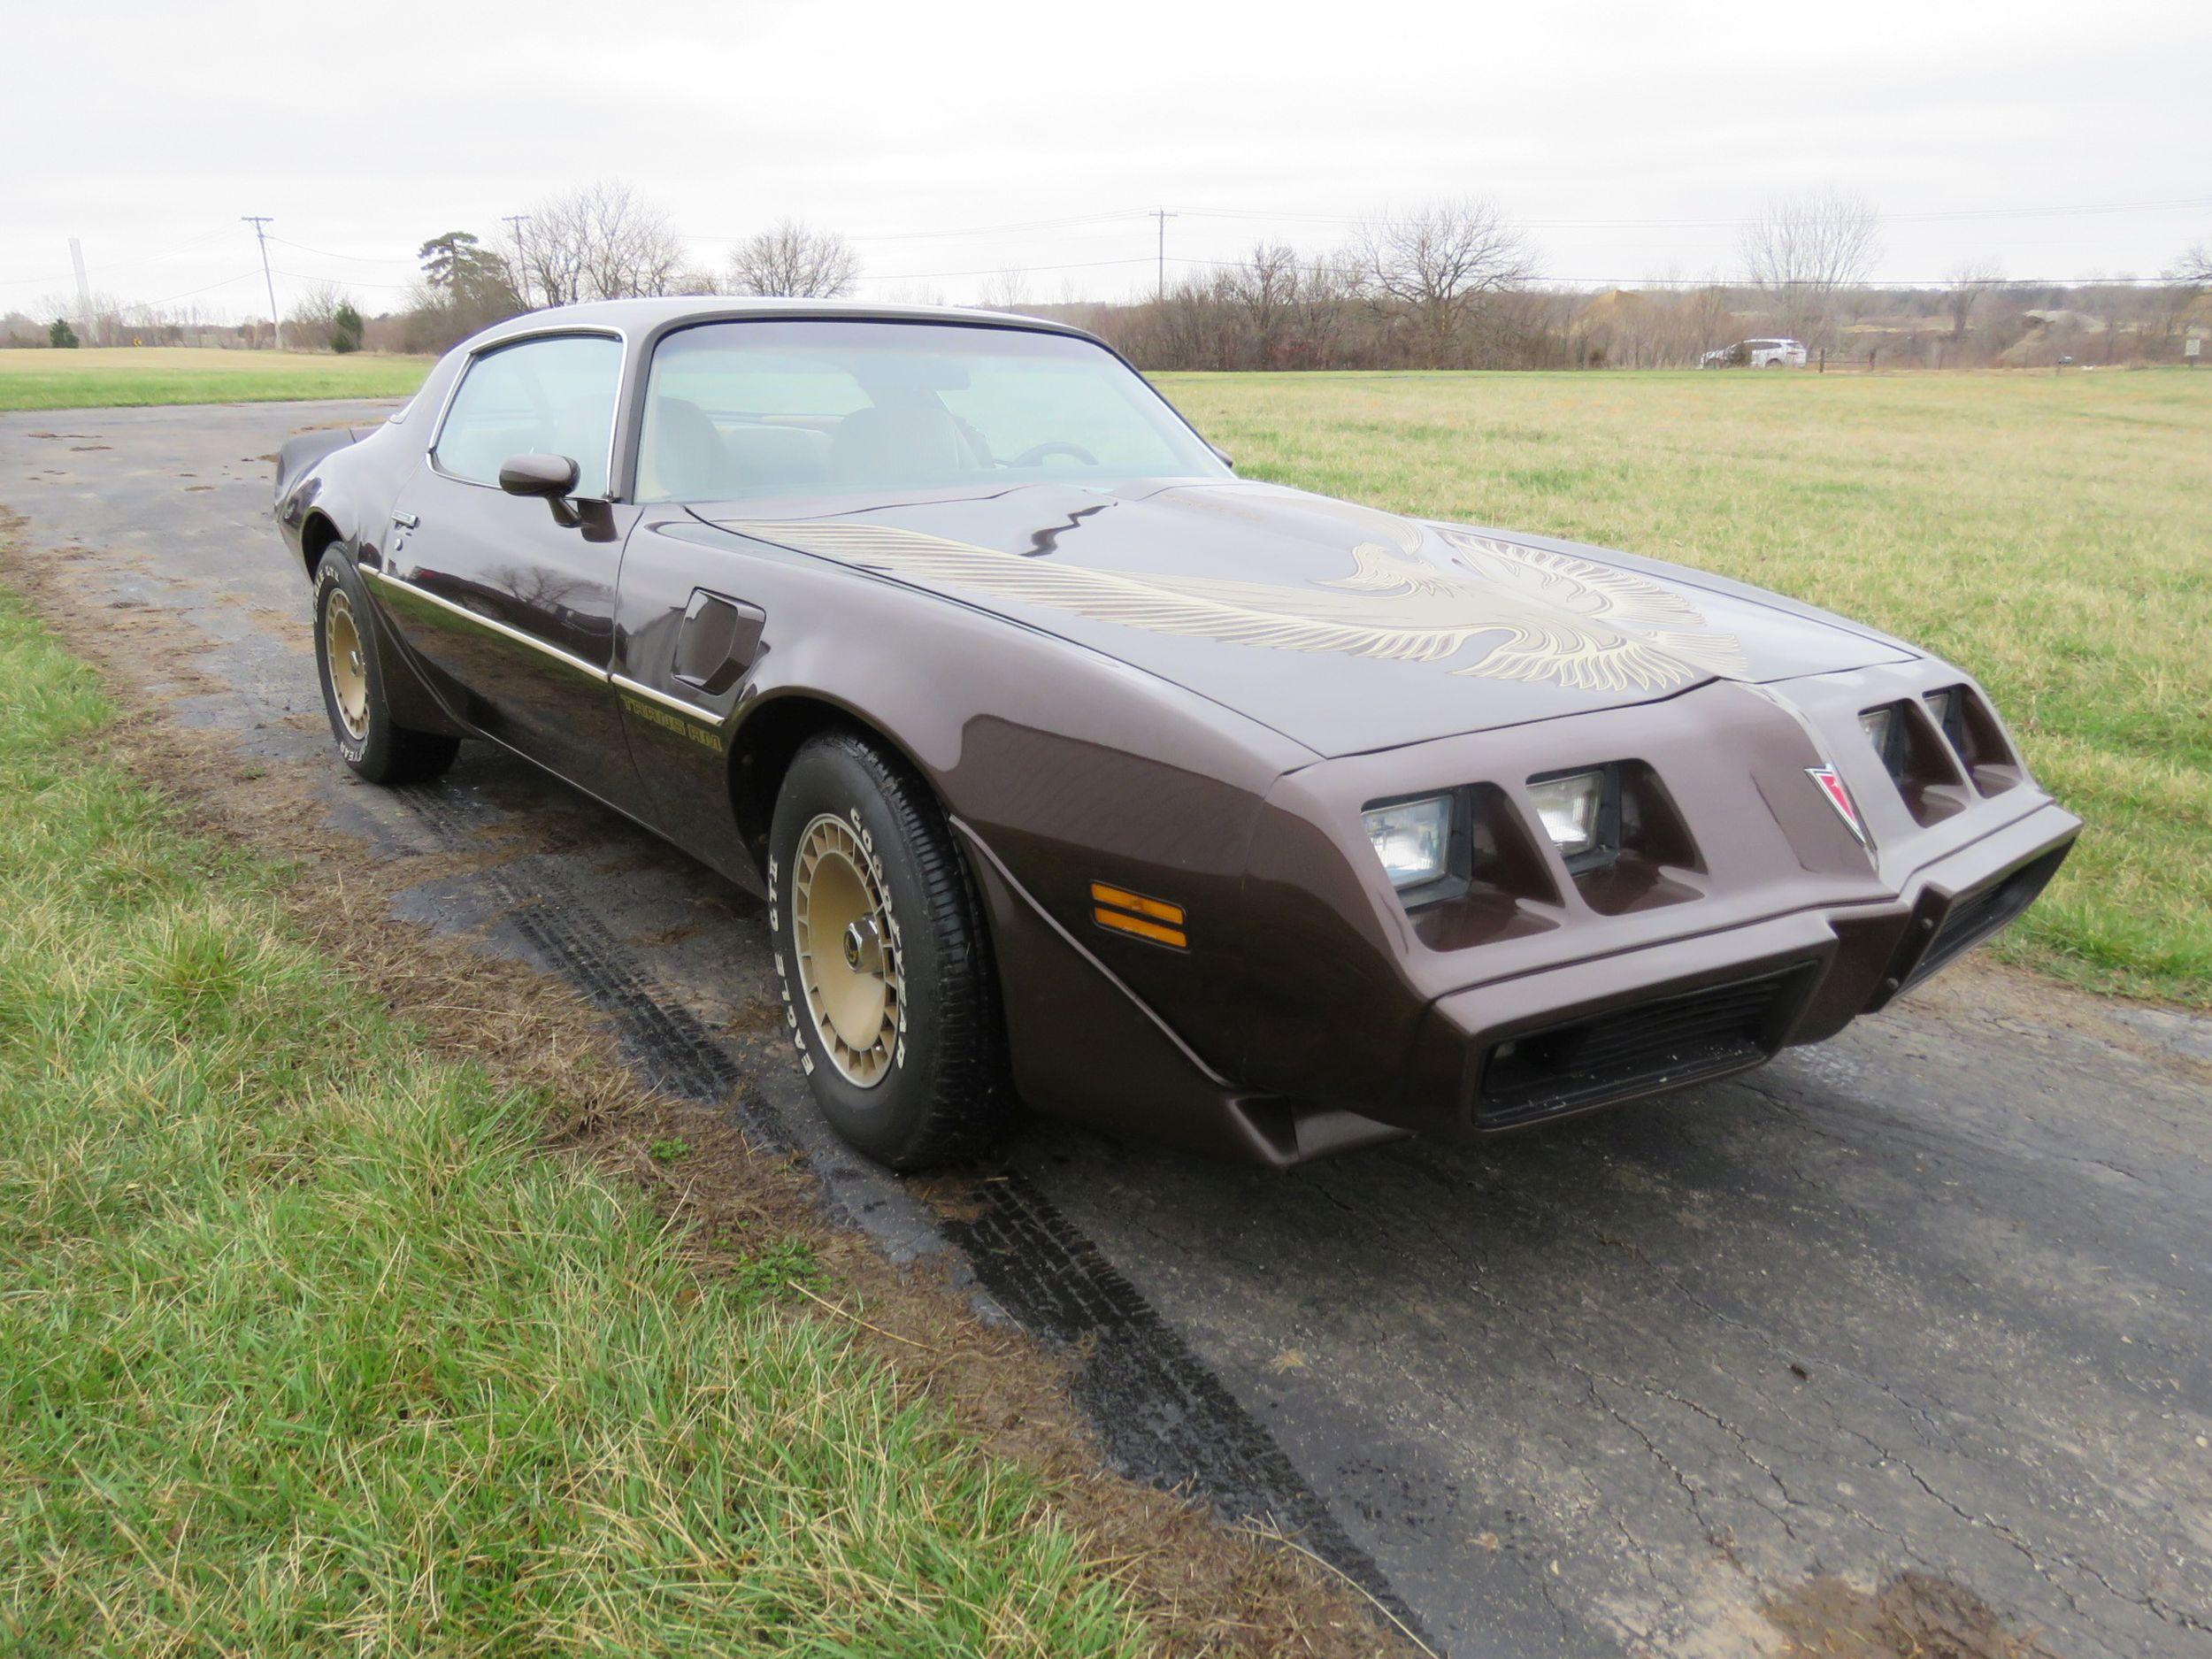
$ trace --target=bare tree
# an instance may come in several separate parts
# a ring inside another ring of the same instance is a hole
[[[302,293],[287,320],[291,331],[288,337],[302,342],[311,350],[332,347],[340,312],[352,309],[349,294],[335,282],[323,281],[311,285]]]
[[[618,181],[598,181],[538,203],[531,207],[521,253],[526,265],[526,286],[542,296],[548,305],[667,293],[684,266],[684,250],[664,212]]]
[[[730,277],[735,292],[755,296],[816,298],[837,297],[852,292],[859,274],[858,257],[847,240],[832,231],[813,229],[796,220],[786,218],[738,246],[730,256]]]
[[[1294,306],[1295,327],[1294,364],[1299,367],[1325,369],[1338,366],[1344,360],[1347,338],[1353,326],[1354,302],[1359,287],[1359,270],[1348,254],[1340,252],[1315,258],[1300,273]]]
[[[2156,300],[2162,346],[2170,347],[2177,337],[2186,337],[2200,309],[2200,302],[2206,290],[2212,288],[2212,244],[2200,242],[2184,253],[2164,273],[2164,285]]]
[[[2002,283],[2002,272],[1993,260],[1969,260],[1955,266],[1949,275],[1946,303],[1952,324],[1951,338],[1955,342],[1965,339],[1972,312],[1982,296]]]
[[[1786,333],[1809,340],[1824,339],[1837,292],[1867,277],[1879,255],[1878,215],[1871,202],[1861,193],[1832,187],[1770,198],[1740,231],[1740,250],[1749,280],[1768,292]]]
[[[974,303],[981,309],[1008,311],[1022,311],[1029,304],[1026,295],[1030,281],[1028,272],[1010,266],[986,279]]]
[[[1454,343],[1493,296],[1518,288],[1534,274],[1534,259],[1523,239],[1488,198],[1469,197],[1431,204],[1411,211],[1380,216],[1362,227],[1356,254],[1364,283],[1377,299],[1404,307],[1428,337],[1428,360],[1440,365],[1455,358]]]
[[[1680,361],[1694,365],[1701,363],[1705,352],[1728,342],[1728,336],[1733,333],[1736,321],[1728,288],[1716,275],[1689,292],[1684,303],[1686,340]]]
[[[1226,272],[1222,288],[1240,315],[1250,342],[1254,366],[1263,369],[1283,367],[1299,297],[1301,272],[1294,250],[1284,243],[1256,244],[1248,261]]]

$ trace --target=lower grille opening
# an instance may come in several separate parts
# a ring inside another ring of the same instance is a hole
[[[1669,996],[1501,1041],[1486,1055],[1476,1103],[1477,1127],[1504,1127],[1718,1076],[1762,1061],[1775,1052],[1817,968],[1810,963],[1768,975]]]
[[[1920,982],[2005,927],[2027,910],[2061,865],[2070,848],[2059,848],[2032,862],[1990,886],[1955,901],[1904,983],[1908,987]]]

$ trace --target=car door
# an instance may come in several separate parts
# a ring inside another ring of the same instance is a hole
[[[634,794],[634,772],[609,677],[613,657],[617,578],[624,539],[636,510],[605,499],[624,347],[613,334],[571,332],[497,344],[472,357],[448,403],[422,466],[397,500],[380,595],[409,644],[465,700],[469,718],[488,734],[587,789],[617,803]],[[498,483],[502,465],[519,454],[561,455],[576,464],[574,495],[564,503],[507,493]]]

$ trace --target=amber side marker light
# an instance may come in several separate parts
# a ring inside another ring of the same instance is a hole
[[[1090,894],[1094,902],[1094,919],[1100,926],[1130,934],[1180,950],[1188,949],[1183,907],[1094,881],[1090,886]]]

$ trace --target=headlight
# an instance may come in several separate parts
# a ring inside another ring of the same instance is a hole
[[[1889,745],[1896,718],[1896,710],[1891,705],[1863,712],[1859,718],[1863,731],[1876,752],[1886,760],[1889,753]]]
[[[1596,845],[1605,774],[1600,770],[1531,781],[1527,787],[1548,836],[1563,856],[1571,857],[1591,850]]]
[[[1375,808],[1363,812],[1363,821],[1371,842],[1394,888],[1402,889],[1439,879],[1447,873],[1454,797],[1442,795]]]

